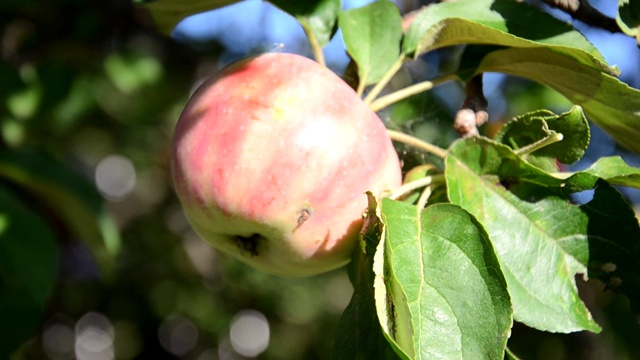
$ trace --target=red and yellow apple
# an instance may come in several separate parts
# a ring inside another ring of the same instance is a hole
[[[172,152],[172,176],[176,192],[191,225],[200,236],[214,247],[268,273],[287,276],[308,276],[332,270],[347,263],[356,244],[362,223],[362,215],[367,206],[366,190],[380,195],[401,185],[401,171],[398,158],[382,122],[346,83],[328,69],[309,59],[298,55],[282,53],[270,53],[240,61],[225,68],[198,89],[187,104],[176,127]]]

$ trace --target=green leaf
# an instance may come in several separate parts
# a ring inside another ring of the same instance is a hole
[[[505,360],[520,360],[508,347],[505,352]]]
[[[581,191],[595,188],[600,179],[607,181],[609,184],[636,188],[640,188],[640,169],[632,167],[625,163],[621,157],[617,156],[600,158],[588,168],[582,171],[576,173],[567,178],[567,184],[578,191]]]
[[[376,202],[372,195],[368,193],[369,207],[362,232],[363,236],[360,247],[355,250],[353,258],[348,268],[351,281],[354,286],[354,291],[351,301],[343,313],[339,322],[334,345],[333,358],[349,360],[354,359],[378,359],[383,360],[401,358],[395,353],[394,349],[383,333],[379,319],[377,315],[374,294],[374,256],[382,235],[383,225],[378,215],[379,210]],[[409,359],[403,355],[402,359]]]
[[[188,1],[176,0],[155,0],[141,5],[148,10],[157,29],[165,35],[170,35],[176,25],[182,20],[188,16],[207,11],[226,6],[242,0],[192,0]]]
[[[335,336],[333,359],[378,359],[383,360],[399,358],[390,345],[382,332],[377,315],[373,292],[373,285],[372,254],[369,258],[358,250],[357,256],[353,258],[350,266],[355,274],[354,287],[354,292],[349,304],[341,316]]]
[[[640,152],[640,95],[640,90],[634,89],[610,75],[576,61],[573,57],[559,53],[550,48],[536,48],[522,49],[511,48],[493,51],[483,57],[474,73],[497,72],[524,77],[551,87],[584,109],[589,119],[604,129],[620,144],[635,151]]]
[[[548,160],[553,164],[554,159],[566,164],[571,164],[579,160],[584,154],[590,140],[590,134],[588,122],[579,106],[575,106],[569,111],[558,116],[548,111],[540,110],[518,116],[504,125],[496,135],[495,140],[505,144],[516,150],[536,142],[554,133],[563,134],[563,139],[559,142],[544,147],[528,155],[527,160],[532,163]]]
[[[589,276],[603,281],[608,288],[628,296],[635,312],[640,311],[640,227],[634,211],[619,192],[604,181],[599,181],[594,193],[593,200],[579,207],[588,219],[585,231],[588,235],[588,258]]]
[[[405,339],[410,339],[410,334],[414,331],[411,327],[411,320],[407,306],[407,300],[403,293],[393,291],[401,288],[398,284],[397,279],[390,274],[389,271],[386,248],[386,232],[383,230],[379,238],[379,242],[375,249],[373,260],[374,286],[374,298],[377,316],[381,327],[382,333],[388,342],[398,355],[403,359],[412,359],[416,357],[411,346],[401,346],[398,341]],[[377,208],[378,216],[382,216],[380,208]]]
[[[531,174],[526,162],[509,157],[503,159],[501,155],[512,151],[502,145],[479,139],[464,139],[453,144],[445,161],[446,167],[445,174],[450,201],[473,214],[486,228],[500,261],[514,306],[514,319],[541,330],[556,332],[570,332],[584,330],[599,331],[599,327],[592,319],[590,313],[579,298],[574,278],[577,273],[586,273],[586,267],[576,259],[575,254],[563,248],[562,241],[568,238],[587,236],[580,231],[584,218],[578,207],[569,204],[565,198],[554,196],[546,189],[516,180],[518,170]],[[500,172],[511,173],[514,181],[506,187],[501,183]]]
[[[517,116],[509,122],[504,125],[496,135],[494,140],[510,147],[515,150],[523,151],[545,139],[555,136],[560,136],[557,132],[550,130],[548,124],[543,117],[553,115],[551,112],[538,110],[533,112]],[[528,152],[524,157],[530,163],[548,172],[553,172],[557,171],[557,166],[553,157],[543,156],[537,156],[537,151],[532,153]]]
[[[459,140],[453,144],[463,143],[465,144],[456,146],[456,157],[464,158],[468,166],[471,166],[471,170],[481,176],[486,176],[493,179],[496,183],[501,181],[508,183],[526,182],[555,189],[563,193],[569,194],[587,189],[583,188],[573,188],[574,183],[568,181],[567,177],[554,176],[537,167],[532,165],[514,153],[514,151],[505,145],[499,144],[485,137],[476,137],[463,140]]]
[[[0,319],[0,332],[2,336],[0,343],[0,358],[8,359],[11,352],[30,336],[34,334],[41,319],[45,304],[55,282],[57,266],[57,253],[55,236],[44,220],[37,214],[28,208],[18,199],[11,194],[12,190],[0,184]]]
[[[120,241],[117,227],[113,219],[104,211],[102,198],[95,189],[81,177],[54,160],[36,152],[28,151],[5,151],[0,153],[0,178],[10,181],[28,191],[39,201],[46,205],[76,236],[87,244],[92,251],[105,276],[110,277],[115,269],[114,255],[119,251]]]
[[[387,288],[387,296],[378,303],[383,305],[391,323],[390,334],[405,352],[413,358],[427,359],[434,358],[502,358],[512,323],[511,314],[511,305],[504,278],[490,242],[481,225],[468,213],[457,206],[449,204],[437,204],[420,211],[413,205],[387,199],[382,200],[382,212],[386,227],[384,254],[384,282]],[[377,301],[380,294],[376,292]]]
[[[636,38],[636,39],[640,47],[640,1],[636,0],[618,0],[618,13],[616,19],[617,22],[623,32],[628,35]]]
[[[340,0],[322,0],[308,1],[286,0],[271,0],[270,2],[297,19],[302,25],[310,39],[313,35],[318,42],[319,46],[323,46],[327,44],[334,33],[336,21],[341,5]]]
[[[470,159],[474,158],[476,163],[483,164],[472,169],[480,175],[496,175],[496,181],[502,181],[509,183],[527,182],[548,188],[550,191],[567,196],[574,193],[592,189],[596,187],[599,180],[604,180],[613,185],[640,188],[640,169],[629,166],[620,156],[604,157],[599,159],[587,169],[573,173],[555,173],[551,174],[529,163],[514,153],[509,147],[494,142],[484,137],[478,137],[467,140],[464,146],[457,147],[458,155]]]
[[[614,75],[618,72],[606,64],[604,58],[592,44],[569,24],[558,20],[546,13],[525,3],[508,0],[463,0],[454,2],[444,2],[429,6],[416,17],[408,31],[403,44],[404,52],[416,56],[432,50],[453,45],[470,44],[481,44],[523,48],[543,47],[571,57],[576,62]],[[535,24],[531,23],[535,17]]]
[[[357,64],[360,83],[364,86],[378,82],[397,60],[400,53],[400,42],[403,34],[402,27],[402,20],[398,8],[390,1],[384,0],[372,3],[366,6],[345,11],[339,14],[339,26],[342,32],[347,51]]]

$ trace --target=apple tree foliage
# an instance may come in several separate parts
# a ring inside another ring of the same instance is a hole
[[[481,88],[483,73],[502,73],[525,78],[553,89],[575,105],[563,114],[534,108],[508,121],[491,137],[467,132],[457,140],[444,133],[446,149],[402,133],[400,125],[388,123],[392,139],[429,154],[425,163],[406,169],[405,184],[388,198],[377,199],[370,196],[361,242],[347,271],[355,290],[335,332],[334,358],[344,359],[514,358],[506,343],[516,322],[551,333],[600,332],[600,328],[579,296],[577,284],[583,277],[602,282],[606,289],[629,298],[629,314],[636,314],[640,300],[640,228],[633,209],[617,189],[621,187],[640,188],[640,171],[616,156],[601,158],[584,170],[572,172],[563,170],[583,157],[590,141],[589,120],[609,133],[622,146],[640,153],[640,92],[617,79],[619,74],[585,37],[568,24],[525,2],[510,0],[472,0],[444,1],[427,6],[407,21],[392,2],[381,0],[360,8],[342,11],[339,0],[300,1],[276,0],[270,1],[299,20],[318,59],[322,63],[321,50],[340,28],[352,63],[355,89],[375,111],[388,111],[407,99],[453,81],[465,84],[468,94],[459,112],[471,111],[473,120],[482,118],[487,106]],[[58,162],[37,152],[4,150],[0,154],[0,296],[0,313],[4,323],[0,355],[9,354],[34,330],[52,289],[57,258],[54,231],[44,218],[47,212],[55,212],[58,226],[89,243],[96,260],[107,278],[115,273],[114,257],[122,245],[118,229],[97,192]],[[158,0],[141,5],[149,11],[157,30],[167,35],[186,16],[238,2],[234,0]],[[455,65],[428,79],[397,90],[390,85],[400,69],[422,56],[454,48]],[[155,82],[154,63],[141,58],[113,57],[103,64],[117,87],[131,91],[131,84]],[[622,32],[640,41],[640,0],[619,0],[615,22]],[[28,102],[39,97],[43,87],[35,82],[6,104],[16,117],[30,117]],[[87,81],[67,90],[80,98],[87,94]],[[4,89],[21,81],[2,69]],[[47,210],[34,211],[22,201],[37,198]],[[58,73],[44,69],[40,73],[40,82],[55,81]],[[594,194],[588,202],[576,203],[573,196],[587,190]],[[10,240],[19,237],[30,241],[19,246]],[[44,105],[42,112],[54,111]]]
[[[428,5],[405,23],[395,4],[381,0],[363,7],[342,11],[338,0],[312,2],[272,1],[300,21],[316,53],[340,27],[346,48],[357,70],[357,91],[374,110],[380,110],[414,94],[421,93],[451,80],[467,83],[467,102],[462,106],[480,117],[487,106],[477,88],[484,73],[495,72],[519,76],[552,88],[575,104],[568,112],[558,114],[538,108],[509,120],[492,138],[470,134],[452,142],[446,150],[419,143],[415,145],[436,156],[431,168],[410,170],[402,190],[386,199],[371,199],[361,245],[349,269],[355,292],[337,330],[335,354],[337,358],[503,358],[514,320],[543,331],[567,333],[585,330],[597,332],[601,330],[580,298],[576,284],[577,274],[604,282],[608,289],[627,295],[634,311],[640,300],[640,227],[632,209],[615,187],[640,188],[640,171],[616,157],[602,157],[587,169],[571,173],[557,170],[580,160],[591,140],[588,119],[608,132],[620,144],[636,152],[640,151],[640,92],[617,79],[618,70],[608,65],[597,49],[573,27],[528,4],[509,0],[462,0]],[[437,77],[380,95],[402,65],[435,50],[459,46],[458,67]],[[638,1],[619,1],[618,23],[624,33],[638,38]],[[572,202],[572,194],[592,190],[594,198],[583,204]],[[158,25],[166,30],[177,20],[158,10]]]

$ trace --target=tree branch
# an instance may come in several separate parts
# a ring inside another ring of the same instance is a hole
[[[541,0],[550,6],[557,8],[569,14],[575,19],[580,21],[590,26],[600,28],[608,31],[612,33],[622,32],[615,19],[608,17],[590,5],[590,3],[586,0]]]
[[[457,113],[454,123],[454,129],[463,137],[467,137],[479,134],[477,127],[485,123],[489,118],[487,110],[488,102],[483,93],[483,74],[478,74],[466,83],[466,97],[460,109]]]

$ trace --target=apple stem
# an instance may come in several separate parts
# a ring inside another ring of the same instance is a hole
[[[309,25],[306,20],[299,19],[304,31],[307,36],[309,42],[315,59],[321,65],[326,67],[326,64],[321,46],[316,35],[313,31]]]
[[[424,141],[417,138],[408,134],[403,133],[395,130],[387,129],[387,133],[392,140],[400,142],[420,149],[444,159],[448,151],[437,146]]]
[[[559,133],[555,133],[548,136],[533,143],[519,149],[513,151],[519,156],[524,156],[534,152],[542,148],[557,142],[563,140],[563,134]]]
[[[397,72],[400,70],[405,59],[405,55],[401,54],[399,57],[392,65],[382,78],[369,92],[366,96],[363,101],[367,104],[371,104]]]
[[[420,82],[389,94],[376,99],[369,104],[369,107],[376,112],[390,105],[422,92],[427,91],[440,84],[457,79],[456,74],[448,74],[432,80]]]

